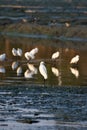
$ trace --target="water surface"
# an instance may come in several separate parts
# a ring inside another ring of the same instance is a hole
[[[26,33],[17,33],[16,28],[14,33],[8,31],[4,32],[4,30],[0,32],[0,54],[6,53],[7,60],[3,62],[0,62],[0,130],[10,130],[8,129],[17,130],[30,130],[28,129],[35,130],[59,130],[57,129],[66,130],[64,129],[71,130],[86,130],[87,128],[87,67],[87,39],[79,36],[79,37],[74,36],[67,38],[62,34],[66,33],[61,30],[62,36],[58,37],[38,34],[38,35],[34,34],[34,35]],[[78,25],[85,29],[87,23],[87,11],[86,4],[87,6],[87,1],[82,1],[78,2],[70,0],[56,1],[43,1],[43,2],[39,0],[34,2],[30,1],[23,2],[23,0],[17,1],[16,0],[6,3],[8,1],[1,1],[0,10],[0,25],[4,25],[6,27],[11,24],[24,22],[26,24],[27,22],[35,24],[45,25],[49,27],[55,26],[60,27],[65,26],[65,22],[69,22],[73,28]],[[38,52],[35,56],[34,60],[27,61],[24,55],[26,51],[27,52],[36,47],[40,50]],[[39,65],[41,61],[44,61],[46,66],[48,75],[48,79],[44,82],[44,80],[39,71]],[[29,69],[27,65],[28,63],[33,64],[36,71],[28,77],[26,79],[25,74],[26,70]],[[12,54],[12,48],[21,48],[23,52],[22,57],[14,57]],[[70,63],[71,58],[78,54],[81,57],[77,65],[73,66]],[[54,62],[51,58],[52,54],[57,51],[59,51],[60,55]],[[19,67],[23,70],[19,75],[17,71]],[[54,72],[56,69],[57,73]]]
[[[11,37],[5,36],[7,37],[2,37],[0,42],[1,46],[1,53],[6,53],[7,57],[7,61],[1,62],[0,65],[0,117],[1,115],[0,127],[4,129],[10,129],[8,128],[17,129],[27,129],[25,130],[32,129],[42,129],[63,129],[67,128],[68,129],[87,129],[87,120],[86,116],[87,112],[87,76],[87,71],[86,67],[87,65],[86,58],[87,54],[86,43],[83,43],[73,42],[65,42],[57,40],[43,39],[21,38],[15,37]],[[35,59],[28,62],[24,56],[25,52],[29,51],[37,46],[39,50],[35,57]],[[47,68],[48,78],[45,83],[43,78],[40,73],[38,68],[41,61],[44,61]],[[37,70],[31,77],[27,78],[25,77],[25,73],[28,68],[27,63],[33,64]],[[12,47],[16,48],[20,48],[23,50],[23,57],[14,57],[12,54]],[[70,66],[70,61],[72,57],[76,55],[76,54],[80,54],[80,59],[76,67]],[[60,53],[59,58],[54,61],[51,58],[52,54],[57,51],[61,52]],[[18,67],[22,67],[22,74],[17,74]],[[52,67],[56,69],[58,73],[56,74],[52,71]],[[83,44],[86,46],[83,48]],[[16,65],[14,68],[14,63]],[[79,45],[79,47],[75,45]]]

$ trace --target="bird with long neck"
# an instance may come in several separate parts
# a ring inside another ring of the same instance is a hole
[[[36,48],[32,49],[30,52],[26,52],[24,55],[27,60],[35,59],[35,55],[38,51],[38,48]]]
[[[42,61],[41,60],[39,67],[40,74],[43,76],[44,80],[44,85],[45,83],[45,81],[48,77],[47,70],[44,62]]]

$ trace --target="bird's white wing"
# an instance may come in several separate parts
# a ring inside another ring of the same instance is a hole
[[[74,63],[75,61],[75,57],[71,59],[70,63]]]
[[[17,56],[17,51],[14,47],[12,50],[12,52],[13,56]]]
[[[22,56],[22,51],[19,47],[17,50],[17,52],[18,56]]]
[[[45,66],[44,65],[40,65],[39,70],[41,74],[44,78],[45,79],[47,79],[47,70]]]
[[[55,59],[59,57],[59,52],[58,51],[52,54],[52,59]]]
[[[1,54],[0,57],[0,61],[4,61],[6,58],[6,54],[4,53],[5,54]]]
[[[30,52],[26,52],[25,54],[25,58],[28,60],[30,60],[29,53]]]

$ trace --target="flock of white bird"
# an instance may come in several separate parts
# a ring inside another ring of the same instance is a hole
[[[33,64],[27,63],[28,69],[25,71],[24,76],[26,78],[32,78],[33,74],[37,74],[37,69]],[[45,81],[48,77],[47,69],[45,65],[45,62],[43,61],[41,61],[39,65],[39,71],[42,76],[43,76],[43,77]],[[35,48],[30,51],[28,52],[25,52],[24,57],[25,55],[26,60],[31,61],[29,60],[35,59],[35,54],[38,53],[38,48]],[[20,75],[22,73],[22,69],[21,65],[19,68],[18,66],[18,62],[16,61],[12,63],[12,68],[13,70],[17,69],[17,75]],[[18,48],[18,49],[13,48],[12,51],[13,56],[17,56],[21,57],[23,54],[22,49]],[[71,59],[70,64],[77,64],[79,60],[79,55],[77,55]],[[57,52],[53,53],[51,57],[51,58],[53,61],[53,63],[55,59],[56,60],[59,56],[60,54],[58,50]],[[76,76],[77,79],[79,75],[79,74],[78,70],[75,68],[70,68],[71,72]],[[1,54],[0,57],[0,61],[2,62],[6,60],[7,60],[6,54],[4,53],[5,54]],[[52,71],[57,77],[59,74],[58,68],[57,70],[55,67],[52,67]],[[6,73],[5,72],[5,71],[3,67],[0,67],[0,72]]]

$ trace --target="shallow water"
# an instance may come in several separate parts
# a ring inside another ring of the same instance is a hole
[[[67,38],[62,36],[58,37],[50,37],[46,35],[35,35],[13,32],[15,33],[4,32],[0,32],[0,54],[6,53],[7,60],[3,62],[0,62],[0,130],[34,130],[60,130],[58,129],[65,130],[87,130],[87,70],[87,38],[75,37]],[[31,0],[28,7],[27,0],[23,4],[23,0],[17,1],[9,1],[13,3],[8,4],[8,8],[6,1],[1,0],[0,11],[0,24],[4,25],[3,20],[4,19],[13,23],[20,22],[24,19],[31,23],[36,23],[41,25],[54,26],[59,26],[63,25],[68,21],[74,26],[78,25],[83,26],[87,24],[87,9],[86,7],[87,1],[76,2],[71,0],[55,1],[53,5],[51,0],[49,6],[47,6],[47,1],[40,2],[39,0],[32,4]],[[28,51],[36,47],[40,50],[38,52],[35,56],[34,60],[27,61],[23,54]],[[44,82],[44,80],[39,71],[39,65],[40,61],[44,61],[46,66],[48,75],[48,79]],[[25,73],[28,68],[27,63],[32,63],[35,67],[35,72],[30,74],[28,78],[25,77]],[[23,52],[22,57],[14,57],[12,54],[12,48],[21,48]],[[78,54],[79,54],[80,58],[79,62],[76,66],[72,66],[70,63],[71,58]],[[53,61],[51,58],[52,54],[58,50],[60,54],[57,60]],[[19,67],[21,67],[22,71],[19,75],[17,72]],[[56,74],[53,70],[57,70]]]
[[[16,130],[14,129],[28,130],[29,128],[33,130],[44,129],[50,129],[54,130],[61,129],[73,129],[78,130],[87,129],[87,116],[86,118],[87,112],[87,71],[86,67],[87,65],[86,58],[87,54],[86,43],[70,42],[66,42],[58,41],[47,39],[39,39],[25,38],[11,37],[5,36],[7,37],[2,37],[0,42],[1,46],[1,53],[6,53],[7,57],[7,61],[1,62],[0,65],[0,129],[8,130],[11,129]],[[48,75],[48,79],[46,80],[45,85],[43,78],[40,74],[39,69],[38,70],[40,61],[44,61],[47,68]],[[29,51],[37,46],[39,50],[36,55],[34,60],[28,61],[25,59],[24,54],[27,51]],[[27,63],[33,64],[37,70],[31,77],[27,78],[24,75],[28,68]],[[23,51],[23,57],[14,57],[11,52],[13,47],[16,48],[20,47]],[[70,62],[71,58],[77,54],[80,54],[80,59],[76,67],[71,66],[69,62]],[[60,53],[59,58],[53,62],[51,58],[52,54],[57,51],[61,52]],[[20,65],[22,69],[22,73],[18,75],[17,70]],[[52,68],[53,66],[58,72],[57,74],[53,73]],[[84,43],[85,47],[82,47]],[[78,49],[79,43],[80,45]],[[13,65],[16,64],[16,66]],[[77,48],[76,46],[77,43]]]
[[[46,82],[45,83],[47,85],[56,86],[54,85],[65,86],[65,85],[72,86],[86,86],[87,84],[87,68],[86,70],[87,62],[87,50],[86,43],[73,42],[67,41],[59,41],[47,39],[40,39],[28,38],[8,37],[1,37],[0,45],[1,47],[1,54],[5,52],[7,57],[7,60],[3,62],[0,62],[0,76],[1,80],[0,84],[9,84],[9,85],[14,83],[23,84],[29,83],[32,84],[32,83],[37,84],[44,84],[44,81],[42,76],[40,75],[39,68],[39,63],[42,61],[44,61],[47,68],[48,76],[48,78]],[[27,63],[30,63],[34,65],[37,71],[36,73],[32,75],[32,78],[28,79],[26,79],[24,75],[26,71],[28,68]],[[25,53],[26,52],[31,50],[36,47],[39,49],[39,50],[37,54],[35,55],[35,59],[28,61],[26,59],[24,55]],[[22,57],[16,57],[12,55],[12,48],[21,48],[23,52],[23,53]],[[80,59],[77,65],[76,66],[72,66],[70,63],[71,58],[78,54],[80,57]],[[54,62],[51,58],[52,54],[57,51],[59,51],[60,54],[56,61],[55,59]],[[22,70],[23,71],[19,74],[17,74],[17,70],[20,66]],[[53,67],[57,72],[59,74],[54,73],[52,69]]]

